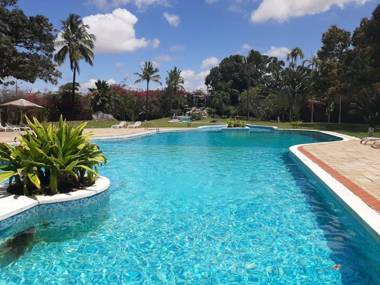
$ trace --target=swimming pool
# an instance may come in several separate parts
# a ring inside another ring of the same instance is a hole
[[[71,210],[64,206],[53,209],[46,207],[37,207],[23,215],[16,226],[2,230],[0,238],[3,242],[0,251],[0,284],[234,284],[380,284],[380,244],[312,176],[307,176],[290,157],[288,147],[296,144],[335,140],[336,138],[314,132],[289,132],[255,133],[244,130],[225,130],[218,132],[199,132],[195,131],[159,134],[131,140],[107,140],[98,142],[110,161],[100,172],[113,181],[110,191],[87,201],[80,209],[73,203]],[[9,238],[17,232],[16,238]]]

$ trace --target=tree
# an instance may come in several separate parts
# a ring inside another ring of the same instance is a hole
[[[287,60],[291,62],[292,65],[294,65],[296,64],[298,59],[302,60],[303,58],[304,60],[304,55],[302,49],[298,47],[294,48],[289,52],[287,56]]]
[[[171,96],[170,97],[170,109],[172,109],[172,106],[173,98],[176,98],[178,91],[183,91],[184,89],[183,85],[184,83],[184,79],[181,75],[181,70],[176,67],[175,66],[172,70],[168,71],[168,74],[166,79],[167,89]]]
[[[109,107],[111,99],[110,93],[111,89],[107,81],[103,80],[97,80],[95,83],[95,88],[89,88],[89,91],[92,93],[90,101],[93,112],[97,112],[99,111],[104,112],[108,112]]]
[[[322,39],[322,46],[317,55],[319,62],[319,73],[322,87],[320,91],[325,94],[325,98],[329,121],[330,119],[330,111],[332,106],[337,102],[339,107],[338,124],[341,124],[342,120],[342,103],[344,94],[347,92],[347,87],[345,75],[346,62],[345,61],[346,56],[350,48],[351,42],[351,33],[335,26],[331,26],[328,31],[323,34]]]
[[[55,36],[53,32],[53,26],[46,17],[40,15],[27,17],[23,11],[15,6],[17,2],[16,0],[0,0],[0,7],[0,84],[13,84],[16,79],[27,81],[33,83],[38,79],[55,84],[61,73],[56,70],[56,66],[53,61],[54,45]]]
[[[83,59],[91,65],[93,65],[94,55],[93,48],[94,50],[95,35],[88,33],[89,26],[84,24],[80,16],[71,13],[68,18],[62,22],[62,31],[57,40],[57,46],[60,50],[55,54],[55,59],[59,65],[62,65],[68,56],[70,67],[73,72],[72,89],[71,97],[72,101],[71,103],[74,105],[76,80],[76,74],[80,72],[79,61]]]
[[[289,107],[289,120],[298,120],[300,115],[301,108],[305,105],[306,99],[306,95],[308,94],[310,85],[310,69],[304,65],[306,64],[306,60],[300,65],[297,64],[297,58],[303,59],[303,53],[301,49],[295,48],[289,53],[287,57],[290,62],[288,67],[284,69],[282,79],[282,92],[287,95],[288,99]]]
[[[364,18],[361,22],[359,27],[353,32],[352,42],[354,49],[349,55],[347,77],[350,78],[349,83],[349,88],[355,95],[353,99],[355,106],[370,124],[373,125],[380,123],[380,52],[380,5],[378,5],[373,12],[371,18]]]
[[[153,62],[147,61],[141,69],[141,71],[134,74],[139,78],[135,81],[135,84],[140,83],[144,81],[146,81],[146,85],[145,104],[145,120],[149,120],[149,107],[148,102],[149,90],[149,86],[151,81],[158,83],[161,85],[160,79],[161,79],[160,75],[158,74],[159,70],[153,66]]]

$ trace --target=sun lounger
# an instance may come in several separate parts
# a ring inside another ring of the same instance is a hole
[[[16,126],[18,127],[22,130],[20,131],[30,131],[31,130],[30,127],[29,127],[25,125],[18,125],[20,126]]]
[[[21,131],[20,127],[11,125],[7,123],[6,122],[6,127],[10,129],[12,131]]]
[[[378,137],[364,137],[366,138],[362,138],[360,142],[362,144],[366,144],[375,142],[380,141],[380,138]]]
[[[372,148],[376,149],[380,149],[380,140],[378,140],[374,142],[371,146]]]
[[[127,124],[127,122],[125,121],[121,121],[119,124],[113,125],[112,124],[111,128],[125,128]]]
[[[3,132],[11,131],[13,131],[6,126],[2,126],[4,125],[0,124],[0,131],[5,131]]]
[[[141,121],[137,121],[133,124],[128,125],[127,129],[128,128],[139,128],[142,124],[142,122]]]

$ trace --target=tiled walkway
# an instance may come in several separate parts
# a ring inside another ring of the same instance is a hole
[[[371,148],[369,145],[363,145],[357,140],[351,140],[349,141],[310,145],[299,148],[303,153],[336,179],[358,196],[372,208],[380,212],[380,150]]]

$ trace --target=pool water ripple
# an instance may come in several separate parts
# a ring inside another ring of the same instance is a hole
[[[0,268],[0,284],[56,284],[379,284],[380,242],[372,238],[360,224],[313,178],[305,175],[289,156],[288,147],[297,144],[332,140],[334,138],[315,133],[286,133],[256,134],[245,131],[165,133],[133,140],[98,141],[110,161],[100,172],[112,180],[110,192],[101,202],[102,206],[93,206],[78,213],[60,212],[53,218],[42,215],[25,222],[25,228],[35,225],[37,230],[31,247],[21,257]],[[13,232],[3,232],[1,239],[6,240]]]

